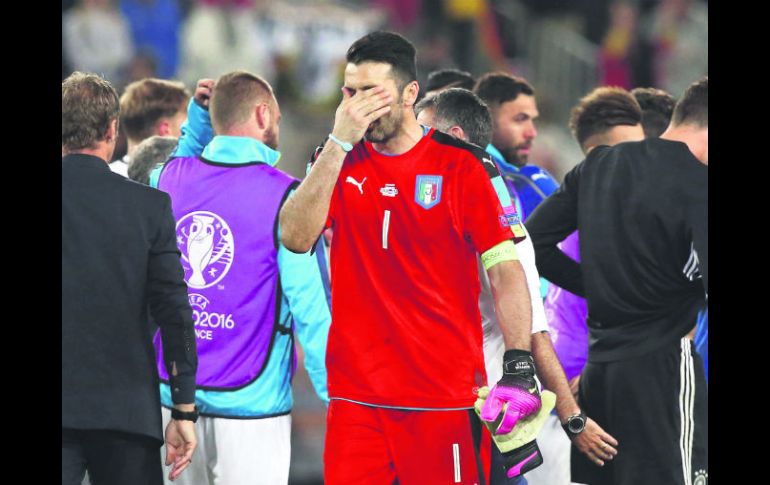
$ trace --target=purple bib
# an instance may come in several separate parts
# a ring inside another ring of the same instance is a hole
[[[196,381],[198,389],[219,390],[232,390],[240,388],[256,380],[266,365],[275,333],[290,330],[290,322],[279,322],[281,294],[277,255],[277,220],[280,207],[288,191],[296,185],[296,179],[264,163],[255,163],[234,165],[216,164],[191,157],[174,159],[165,164],[157,186],[170,195],[176,224],[176,234],[193,314],[199,360]],[[158,371],[161,379],[167,382],[168,378],[163,359],[160,335],[156,334],[154,341],[157,353]]]
[[[546,315],[555,352],[569,380],[581,373],[587,359],[588,347],[588,329],[586,324],[587,312],[587,305],[584,299],[553,284],[549,284],[549,288],[544,304]],[[566,238],[559,246],[563,252],[576,261],[580,262],[578,231],[576,231]]]

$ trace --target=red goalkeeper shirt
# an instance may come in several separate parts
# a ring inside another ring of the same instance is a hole
[[[327,362],[329,396],[375,405],[414,408],[470,408],[475,400],[472,388],[486,384],[478,297],[480,292],[476,255],[514,236],[490,179],[500,174],[484,150],[431,129],[409,152],[394,156],[378,154],[369,142],[361,142],[347,155],[332,196],[327,225],[334,229],[330,260],[332,276],[332,323],[328,339]]]

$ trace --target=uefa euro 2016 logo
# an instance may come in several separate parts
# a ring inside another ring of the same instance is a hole
[[[182,263],[185,273],[185,280],[190,287],[200,289],[211,287],[223,279],[229,270],[234,256],[234,244],[233,235],[228,225],[220,216],[208,211],[195,211],[186,215],[179,220],[176,227],[177,243],[182,255]]]

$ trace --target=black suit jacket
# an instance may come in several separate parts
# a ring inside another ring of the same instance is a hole
[[[79,154],[62,157],[62,428],[115,430],[136,433],[162,440],[162,430],[156,356],[152,343],[155,325],[149,324],[148,308],[161,330],[166,364],[171,375],[172,360],[176,367],[176,376],[172,381],[172,396],[175,403],[193,403],[194,399],[197,358],[191,310],[176,242],[175,226],[169,195],[110,172],[105,161],[97,157]]]

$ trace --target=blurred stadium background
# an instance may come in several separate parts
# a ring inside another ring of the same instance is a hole
[[[247,69],[264,77],[274,86],[282,111],[280,168],[301,179],[311,151],[331,129],[338,101],[347,46],[368,31],[383,29],[401,32],[418,47],[418,80],[423,86],[430,70],[455,67],[477,76],[491,70],[504,70],[527,78],[535,88],[540,117],[530,162],[548,169],[558,180],[583,157],[566,127],[571,107],[586,93],[599,85],[615,85],[627,88],[655,86],[679,97],[689,84],[708,70],[708,0],[210,0],[62,0],[62,80],[75,69],[103,74],[120,89],[132,81],[151,76],[183,81],[192,92],[198,78],[215,78],[234,69]],[[294,380],[295,402],[293,413],[291,485],[321,484],[325,407],[316,397],[301,365]],[[114,156],[118,159],[125,151],[125,140]]]

